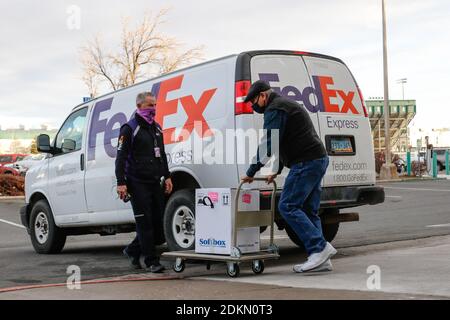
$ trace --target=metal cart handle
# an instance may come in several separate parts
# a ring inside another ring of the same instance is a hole
[[[274,231],[275,206],[276,201],[276,197],[277,185],[275,180],[274,179],[271,183],[273,186],[273,188],[271,200],[271,208],[272,222],[270,230],[270,245],[273,245]],[[246,182],[245,181],[241,181],[238,188],[235,196],[234,207],[234,213],[235,215],[237,211],[238,213],[239,198],[242,187]],[[236,226],[234,223],[233,228],[233,245],[236,245],[237,239],[237,233]],[[255,178],[252,180],[257,181],[267,181],[267,178],[261,178],[263,177],[259,178]]]

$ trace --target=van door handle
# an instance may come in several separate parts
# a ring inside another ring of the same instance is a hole
[[[81,171],[84,171],[85,161],[85,157],[83,152],[80,156],[80,167]]]

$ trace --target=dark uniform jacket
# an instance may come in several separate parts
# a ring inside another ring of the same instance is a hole
[[[151,125],[140,116],[135,114],[136,119],[139,126],[137,133],[134,132],[129,123],[123,125],[120,130],[117,152],[115,173],[117,180],[117,185],[125,185],[127,180],[131,180],[143,183],[160,183],[161,177],[170,178],[170,173],[168,168],[167,157],[165,151],[163,139],[163,135],[161,127],[155,122]],[[156,157],[155,151],[155,147],[159,147],[160,151],[160,158]]]

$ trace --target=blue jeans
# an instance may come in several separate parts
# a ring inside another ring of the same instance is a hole
[[[321,191],[321,181],[325,173],[328,166],[329,160],[327,156],[322,158],[309,161],[305,161],[292,166],[286,179],[279,203],[279,211],[282,216],[303,243],[308,255],[322,251],[326,245],[326,241],[323,236],[320,218],[318,214],[320,205]]]

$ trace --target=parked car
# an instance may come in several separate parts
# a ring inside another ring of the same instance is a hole
[[[25,154],[0,154],[0,166],[7,164],[16,162],[22,160],[27,156],[29,155]]]
[[[12,164],[6,164],[8,165],[0,166],[0,175],[4,174],[8,174],[16,176],[18,176],[20,175],[19,171],[12,167]]]
[[[35,155],[30,155],[26,157],[22,160],[16,162],[12,164],[13,168],[14,168],[20,172],[20,174],[24,175],[29,169],[41,161],[45,159],[46,155],[44,154],[33,154]]]

